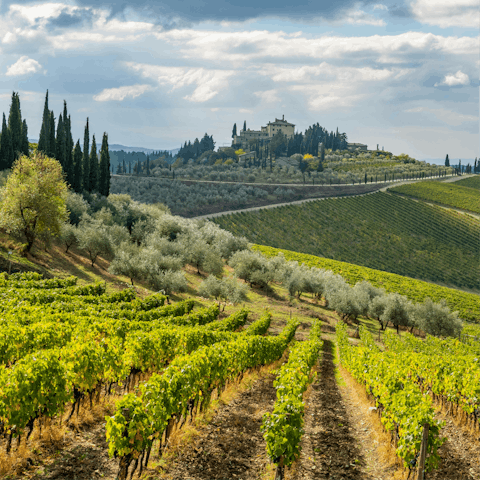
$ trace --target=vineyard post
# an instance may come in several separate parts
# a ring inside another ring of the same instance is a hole
[[[428,437],[429,425],[424,423],[423,430],[422,439],[420,451],[420,455],[419,459],[417,480],[424,480],[424,475],[426,456],[428,441]]]
[[[284,457],[282,456],[281,455],[280,460],[277,466],[275,474],[275,479],[273,480],[284,480]]]

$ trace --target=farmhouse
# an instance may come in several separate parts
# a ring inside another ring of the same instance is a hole
[[[248,148],[248,141],[252,139],[255,140],[260,140],[268,143],[274,135],[280,131],[289,138],[293,137],[295,124],[290,123],[285,120],[283,114],[281,119],[275,118],[275,122],[269,122],[266,126],[262,126],[260,130],[242,130],[233,138],[232,145],[237,145],[242,147],[240,148]]]

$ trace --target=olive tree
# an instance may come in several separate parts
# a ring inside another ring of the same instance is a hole
[[[66,248],[65,252],[67,253],[70,247],[74,245],[78,244],[78,236],[77,227],[69,223],[65,223],[61,226],[60,237],[61,241],[62,241]]]
[[[12,168],[12,172],[1,191],[2,201],[0,211],[0,226],[5,228],[7,232],[23,236],[26,241],[26,251],[30,252],[35,240],[39,234],[58,236],[67,218],[66,200],[67,196],[67,186],[64,180],[61,166],[58,161],[38,153],[33,153],[31,157],[21,156],[15,162]]]
[[[123,275],[129,278],[133,286],[135,281],[143,277],[144,272],[142,268],[141,259],[141,248],[136,243],[128,242],[122,242],[115,250],[115,256],[111,263],[110,262],[109,272],[118,275]]]
[[[224,309],[227,302],[230,302],[234,304],[247,300],[248,287],[234,278],[229,278],[219,279],[213,275],[211,275],[200,284],[198,291],[201,296],[208,298],[213,298],[218,301],[220,308],[221,301],[224,300]]]
[[[236,275],[240,278],[248,282],[251,286],[256,285],[265,289],[274,278],[274,274],[270,267],[268,259],[259,253],[247,250],[243,250],[235,253],[229,261],[229,265],[233,267]]]
[[[411,324],[409,314],[409,303],[406,297],[395,293],[391,293],[380,298],[383,298],[385,303],[384,311],[380,317],[382,322],[388,325],[388,322],[391,322],[397,330],[399,334],[399,326],[408,326]]]
[[[413,314],[418,324],[419,328],[429,334],[436,336],[447,336],[458,337],[462,329],[462,322],[458,316],[458,312],[451,312],[443,299],[441,303],[434,303],[430,298],[426,298],[424,302],[416,305]]]
[[[113,254],[113,248],[108,231],[107,227],[94,223],[87,223],[82,221],[79,225],[78,230],[78,235],[79,247],[87,252],[92,266],[93,267],[99,255],[106,255]]]

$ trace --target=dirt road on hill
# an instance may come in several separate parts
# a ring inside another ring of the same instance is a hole
[[[312,198],[280,203],[235,210],[231,210],[220,212],[194,217],[192,217],[193,220],[200,219],[209,219],[226,215],[237,213],[256,211],[263,209],[268,209],[292,205],[299,205],[308,202],[318,201],[336,198],[346,198],[346,196],[329,196],[331,197]],[[397,187],[398,186],[433,179],[431,178],[420,180],[414,180],[391,182],[385,186],[385,182],[379,183],[379,188],[371,192],[350,195],[347,197],[352,197],[369,195],[379,192],[387,192],[389,188]],[[455,177],[444,180],[446,182],[452,182],[468,177],[464,174],[463,176]],[[448,207],[449,209],[457,211],[461,213],[465,213],[465,211],[453,208],[454,207]],[[260,186],[263,184],[250,184],[253,185]],[[433,177],[434,180],[439,177]],[[288,184],[284,184],[283,186],[288,186]]]

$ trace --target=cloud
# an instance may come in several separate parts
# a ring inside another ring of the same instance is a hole
[[[454,126],[458,126],[462,125],[466,123],[474,122],[478,124],[479,119],[478,115],[473,115],[465,114],[442,108],[415,107],[410,109],[405,110],[406,113],[422,113],[434,118],[439,121],[448,125]]]
[[[153,88],[149,85],[142,85],[138,84],[136,85],[119,87],[117,88],[104,89],[102,92],[94,96],[93,99],[100,102],[113,101],[122,101],[126,98],[131,98],[133,99],[140,96]]]
[[[346,16],[342,17],[341,21],[348,24],[359,25],[384,26],[387,24],[383,19],[376,18],[375,16],[370,15],[365,12],[361,10],[354,10],[349,12],[348,12]]]
[[[186,100],[201,103],[209,100],[218,94],[220,90],[226,88],[230,77],[236,73],[232,70],[222,70],[193,67],[174,67],[145,64],[140,64],[132,62],[125,62],[126,66],[137,72],[143,77],[155,80],[161,85],[171,85],[171,91],[191,85],[197,85],[192,94],[182,97]]]
[[[412,14],[416,20],[425,24],[434,25],[444,28],[457,26],[463,28],[467,27],[478,28],[480,21],[480,12],[478,0],[416,0],[410,4]]]
[[[7,69],[6,76],[20,76],[24,75],[38,72],[43,70],[39,62],[26,56],[22,56],[13,64]]]
[[[281,101],[281,99],[278,94],[278,90],[274,89],[270,90],[262,91],[258,91],[254,92],[254,95],[262,100],[262,102],[267,103],[277,103]]]
[[[434,87],[435,86],[443,86],[441,85],[451,86],[468,85],[470,84],[470,80],[468,75],[458,70],[455,74],[447,75],[445,76],[444,80],[440,83],[435,83]]]
[[[293,2],[286,0],[269,0],[262,2],[261,7],[257,0],[218,0],[214,2],[204,2],[200,3],[196,0],[184,0],[180,2],[176,0],[137,0],[133,2],[125,2],[105,1],[101,3],[102,7],[110,9],[111,17],[122,17],[131,12],[149,17],[158,23],[165,24],[197,23],[204,21],[216,21],[243,22],[251,19],[272,18],[287,19],[291,21],[304,21],[311,22],[313,18],[325,18],[330,19],[341,16],[343,12],[355,6],[357,0],[338,0],[334,2],[327,0],[321,0],[314,2],[307,0],[300,0]],[[97,7],[99,3],[92,0],[77,0],[77,4],[86,7]],[[371,3],[368,0],[364,3]]]
[[[378,10],[376,9],[383,10],[388,10],[388,7],[386,5],[380,4],[376,4],[373,6],[373,10]]]

